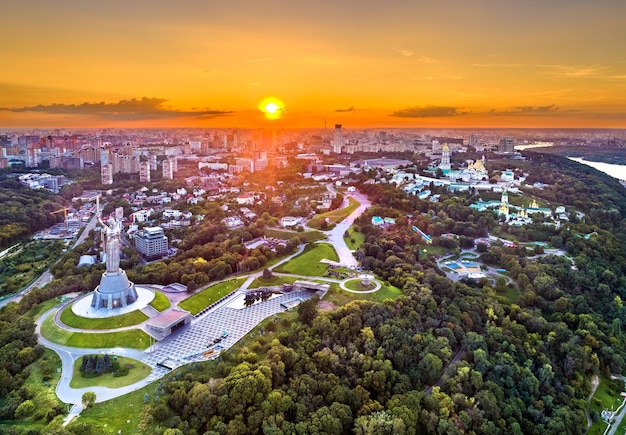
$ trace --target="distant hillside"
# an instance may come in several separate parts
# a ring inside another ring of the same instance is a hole
[[[5,178],[0,180],[0,250],[29,237],[36,232],[49,227],[57,222],[57,217],[49,213],[62,207],[62,199],[48,191],[40,190],[30,190],[15,180]]]
[[[600,162],[614,164],[626,165],[626,148],[612,147],[592,147],[570,146],[551,146],[553,147],[535,148],[531,151],[570,157],[581,157],[589,161]]]

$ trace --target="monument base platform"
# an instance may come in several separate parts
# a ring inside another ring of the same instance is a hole
[[[87,318],[102,318],[118,316],[124,314],[143,309],[145,307],[155,298],[155,294],[153,290],[138,285],[134,287],[137,294],[137,300],[132,304],[122,307],[111,309],[102,308],[98,309],[91,306],[91,303],[94,293],[90,293],[84,296],[72,304],[71,307],[73,313],[79,316]]]

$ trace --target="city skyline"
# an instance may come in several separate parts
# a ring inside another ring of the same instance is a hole
[[[626,13],[626,4],[620,0],[528,2],[408,2],[347,1],[336,4],[325,0],[311,3],[272,1],[260,3],[243,0],[217,4],[195,1],[173,4],[162,1],[109,2],[105,5],[35,0],[11,3],[0,18],[4,65],[0,78],[0,128],[61,127],[65,128],[276,127],[292,128],[343,125],[352,127],[459,128],[622,128],[626,126],[626,30],[620,20]],[[262,113],[266,99],[270,99],[269,113]]]

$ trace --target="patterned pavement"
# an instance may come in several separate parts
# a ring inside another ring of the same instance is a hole
[[[174,368],[195,361],[202,361],[217,357],[220,351],[230,348],[264,319],[286,310],[284,305],[291,302],[307,300],[313,296],[315,292],[308,290],[302,290],[287,293],[263,302],[259,302],[249,307],[238,309],[229,307],[239,292],[235,292],[232,297],[216,308],[193,320],[191,324],[176,332],[171,336],[153,346],[153,351],[147,350],[143,362],[153,367],[148,383],[159,378],[170,370],[156,366],[166,360],[168,366]],[[229,335],[218,344],[213,346],[213,339],[221,336],[225,330]],[[202,355],[211,345],[217,351],[208,358]]]

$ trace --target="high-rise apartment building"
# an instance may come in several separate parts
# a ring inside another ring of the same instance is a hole
[[[168,158],[169,159],[165,159],[162,163],[163,179],[173,179],[174,170],[173,165],[170,159]]]
[[[334,154],[341,154],[344,143],[342,131],[342,125],[340,124],[336,124],[335,126],[334,133],[334,137],[332,146]]]
[[[102,164],[101,167],[101,184],[106,185],[112,185],[113,183],[113,166],[110,162],[106,164]]]
[[[515,142],[513,138],[507,136],[505,137],[500,139],[498,146],[498,152],[503,153],[513,153],[514,151]]]
[[[135,247],[139,254],[149,260],[159,259],[166,255],[168,250],[168,239],[164,234],[162,227],[145,227],[142,231],[138,231],[134,236]]]
[[[140,172],[139,170],[140,176],[140,182],[144,183],[149,182],[150,182],[150,163],[146,161],[140,163]]]

